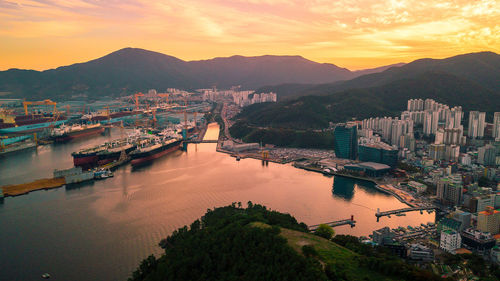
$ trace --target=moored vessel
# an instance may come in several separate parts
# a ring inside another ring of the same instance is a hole
[[[100,123],[93,124],[85,125],[75,124],[71,126],[66,126],[64,125],[58,128],[54,128],[51,134],[51,138],[56,142],[66,142],[78,138],[83,137],[100,134],[100,133],[104,132],[104,129]]]
[[[138,145],[137,149],[130,153],[131,159],[131,164],[134,166],[151,161],[155,159],[159,158],[172,152],[179,149],[182,142],[182,139],[170,138],[151,138],[153,139],[142,140]]]

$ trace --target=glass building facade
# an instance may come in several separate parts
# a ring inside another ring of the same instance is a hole
[[[334,150],[337,158],[351,159],[354,160],[357,158],[357,150],[358,146],[357,139],[357,126],[352,126],[340,125],[335,128],[334,133]]]
[[[387,149],[370,146],[360,145],[359,148],[359,160],[366,162],[372,162],[385,164],[393,168],[397,167],[398,159],[398,150],[392,149]]]

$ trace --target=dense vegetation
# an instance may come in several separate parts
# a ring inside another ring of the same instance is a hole
[[[489,112],[488,117],[492,117],[491,113],[500,109],[500,92],[494,92],[480,85],[465,79],[449,74],[428,72],[412,78],[407,78],[389,83],[385,85],[369,88],[347,90],[326,95],[312,96],[304,96],[297,99],[274,103],[257,104],[246,108],[236,117],[252,126],[297,129],[320,129],[328,127],[329,122],[343,122],[355,119],[362,119],[371,117],[398,116],[400,112],[406,109],[408,99],[415,98],[431,98],[451,106],[462,105],[465,111],[478,110]]]
[[[230,133],[232,137],[239,138],[246,142],[256,142],[264,144],[273,144],[278,146],[287,147],[312,148],[325,149],[332,149],[333,145],[333,135],[332,131],[295,130],[291,129],[275,128],[264,128],[252,127],[243,121],[241,122],[236,122],[230,129]]]
[[[248,202],[248,208],[242,208],[240,203],[207,211],[203,217],[189,225],[179,229],[170,236],[160,242],[160,246],[165,249],[165,253],[159,258],[151,256],[144,260],[128,281],[152,280],[438,280],[432,273],[418,269],[389,254],[378,254],[378,249],[368,250],[363,248],[354,236],[338,236],[337,240],[343,247],[327,239],[309,233],[305,224],[299,223],[292,216],[269,210],[266,207]],[[349,250],[350,246],[355,251]]]

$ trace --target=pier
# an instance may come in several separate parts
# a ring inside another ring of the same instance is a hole
[[[355,219],[354,221],[354,216],[351,216],[351,218],[342,220],[334,221],[330,222],[322,223],[323,224],[329,225],[331,227],[335,227],[345,225],[349,225],[352,227],[354,227],[356,223]],[[317,225],[312,225],[308,226],[308,228],[310,231],[314,231],[322,224],[315,224]]]
[[[216,143],[219,141],[217,140],[186,140],[182,142],[186,143]]]
[[[380,217],[393,215],[394,214],[404,213],[414,211],[434,210],[439,208],[432,206],[428,206],[426,207],[415,207],[405,208],[387,211],[382,212],[381,213],[379,208],[377,208],[377,211],[375,215],[377,218],[377,222]]]

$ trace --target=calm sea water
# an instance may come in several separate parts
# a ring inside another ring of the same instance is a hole
[[[378,224],[374,215],[378,207],[384,210],[407,207],[394,198],[374,190],[370,183],[342,178],[331,178],[285,165],[270,163],[264,166],[260,160],[243,159],[239,162],[227,155],[215,152],[216,144],[189,144],[187,152],[178,151],[156,161],[150,165],[134,170],[129,165],[116,170],[114,178],[46,191],[39,191],[13,198],[5,198],[0,206],[0,280],[41,280],[40,275],[48,271],[52,276],[51,280],[126,280],[142,259],[152,253],[161,254],[158,242],[176,229],[190,223],[205,213],[207,209],[240,201],[259,203],[282,212],[288,212],[307,224],[315,224],[348,218],[353,214],[357,222],[356,227],[343,226],[335,229],[337,233],[357,235],[369,235],[373,230],[386,226],[392,227],[414,225],[435,220],[433,214],[408,213],[407,217],[382,218]],[[54,168],[68,168],[72,166],[71,152],[82,147],[120,136],[119,132],[112,132],[111,136],[100,136],[69,144],[40,147],[37,151],[28,151],[0,159],[0,185],[25,182],[44,177],[50,177]],[[206,135],[206,139],[217,139],[218,125],[211,124]]]

